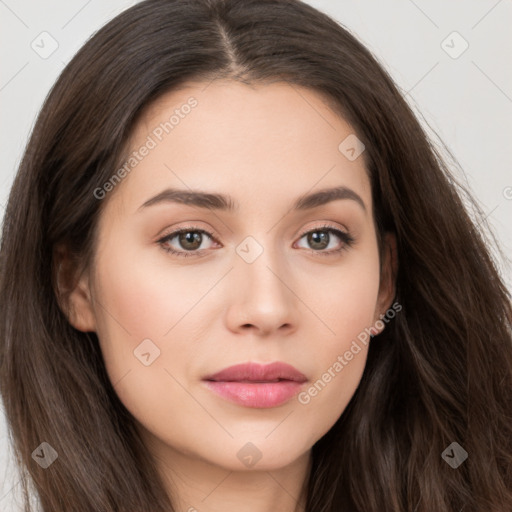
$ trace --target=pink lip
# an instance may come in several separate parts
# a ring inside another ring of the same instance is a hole
[[[308,378],[292,366],[285,363],[276,362],[266,365],[251,363],[240,364],[225,369],[204,379],[206,386],[224,398],[243,406],[257,408],[266,408],[273,407],[283,404],[296,394]]]

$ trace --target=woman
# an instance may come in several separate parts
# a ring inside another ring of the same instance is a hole
[[[357,40],[331,19],[302,2],[289,0],[145,0],[118,16],[91,38],[66,67],[43,106],[13,186],[5,215],[1,253],[1,389],[18,463],[28,474],[22,485],[34,484],[43,511],[323,511],[497,511],[512,510],[512,359],[510,298],[481,235],[462,204],[463,193],[388,75]]]

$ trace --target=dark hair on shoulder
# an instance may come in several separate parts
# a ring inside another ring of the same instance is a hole
[[[480,224],[480,209],[453,174],[387,73],[372,54],[346,29],[325,14],[298,0],[144,0],[120,14],[91,37],[64,69],[42,107],[13,184],[4,219],[0,258],[0,386],[27,504],[29,485],[33,484],[45,512],[173,511],[173,507],[128,413],[119,400],[107,376],[95,334],[79,332],[70,325],[56,295],[55,249],[65,245],[80,268],[86,268],[93,254],[95,232],[103,203],[93,193],[117,169],[136,122],[153,100],[190,82],[224,78],[262,84],[279,81],[316,90],[354,129],[366,148],[364,156],[371,183],[378,231],[396,233],[398,260],[396,299],[404,309],[371,344],[362,381],[346,409],[330,431],[313,446],[313,464],[307,487],[307,512],[433,512],[502,512],[512,509],[512,316],[510,295],[501,278]],[[59,462],[46,471],[33,462],[31,453],[44,440],[59,453]],[[469,458],[454,471],[440,455],[454,441],[468,451]]]

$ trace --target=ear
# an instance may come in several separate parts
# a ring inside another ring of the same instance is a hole
[[[381,266],[379,290],[374,319],[374,325],[381,319],[381,315],[385,315],[386,311],[391,307],[396,291],[396,279],[398,267],[398,260],[396,238],[394,233],[388,232],[384,234],[383,243],[383,254]],[[374,335],[379,334],[385,327],[385,322],[381,321],[372,329]],[[384,327],[379,328],[380,324]]]
[[[54,278],[57,298],[59,305],[71,325],[78,330],[85,332],[95,332],[96,328],[96,321],[92,304],[88,271],[79,273],[79,266],[76,259],[72,257],[67,247],[61,245],[56,247],[53,254],[54,264],[55,280]]]

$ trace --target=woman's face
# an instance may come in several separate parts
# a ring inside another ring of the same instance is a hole
[[[389,307],[394,293],[386,259],[381,279],[370,184],[353,129],[326,106],[315,92],[283,83],[254,87],[230,81],[194,84],[167,94],[151,106],[137,126],[130,145],[131,162],[109,183],[96,192],[105,207],[100,220],[94,266],[72,294],[76,312],[71,321],[78,329],[97,332],[108,374],[122,403],[133,415],[144,437],[158,452],[190,457],[232,470],[281,468],[303,455],[335,424],[356,390],[365,367],[369,330]],[[215,383],[204,380],[226,368],[250,362],[265,365],[278,361],[293,366],[304,378],[276,368],[276,373],[244,373],[220,376]],[[338,189],[338,195],[311,196],[319,192]],[[192,193],[215,195],[205,199]]]

